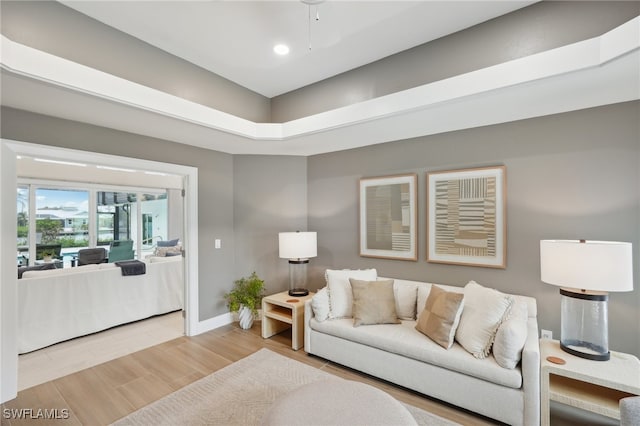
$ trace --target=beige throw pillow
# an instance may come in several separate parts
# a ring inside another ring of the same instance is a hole
[[[476,358],[482,359],[489,355],[498,328],[506,316],[513,302],[513,297],[502,293],[494,289],[486,288],[471,280],[465,287],[464,291],[465,305],[455,337],[462,346]]]
[[[464,302],[464,294],[460,293],[448,292],[432,284],[431,290],[425,304],[424,309],[419,315],[415,328],[446,349],[449,349],[453,345],[455,333],[463,310]]]
[[[349,278],[353,294],[353,312],[354,326],[380,324],[397,324],[401,322],[397,319],[395,301],[393,289],[393,280],[366,281]]]
[[[325,274],[329,296],[330,306],[330,318],[348,318],[352,317],[353,298],[351,285],[348,279],[353,278],[360,280],[373,281],[377,279],[377,273],[376,269],[357,270],[333,270],[327,269]]]

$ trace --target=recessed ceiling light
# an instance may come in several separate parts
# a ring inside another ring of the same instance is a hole
[[[274,46],[273,50],[276,54],[281,55],[286,55],[288,54],[290,50],[288,46],[284,44],[278,44]]]

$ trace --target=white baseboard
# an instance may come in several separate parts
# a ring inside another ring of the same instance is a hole
[[[191,334],[193,336],[230,324],[233,322],[233,317],[231,313],[226,313],[203,321],[199,321],[194,329]]]
[[[229,312],[203,321],[199,321],[190,335],[193,336],[204,333],[211,330],[230,324],[238,320],[237,316],[237,312],[233,313]],[[263,310],[259,309],[255,319],[256,321],[260,321],[262,318],[262,311]]]

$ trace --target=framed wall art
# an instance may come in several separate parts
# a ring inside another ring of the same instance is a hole
[[[498,268],[506,268],[506,168],[502,166],[435,172],[427,173],[427,261],[432,262]]]
[[[371,257],[417,261],[417,174],[407,174],[383,177],[362,178],[359,183],[360,201],[360,256]]]

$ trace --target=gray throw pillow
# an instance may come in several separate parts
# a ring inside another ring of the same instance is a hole
[[[172,247],[177,245],[179,241],[179,239],[175,239],[171,240],[167,240],[165,241],[163,240],[157,241],[157,247]]]

